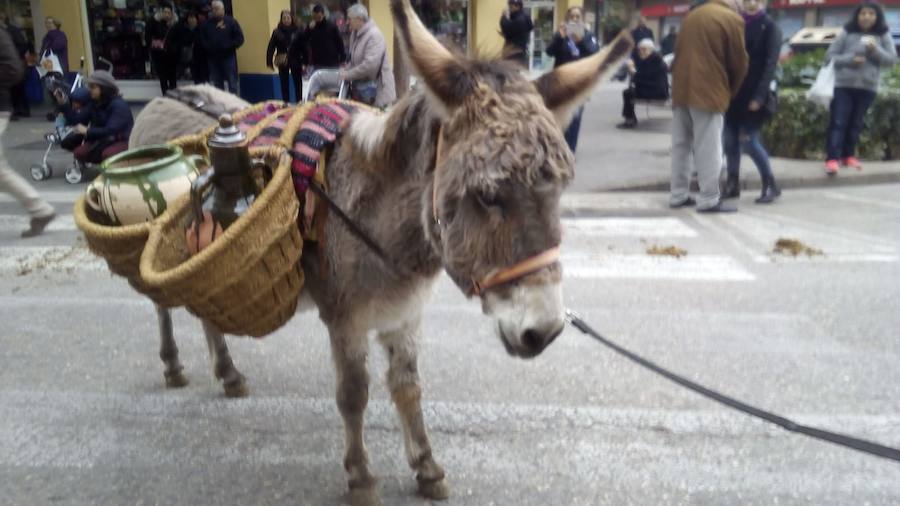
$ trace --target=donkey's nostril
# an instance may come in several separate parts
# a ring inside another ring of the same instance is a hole
[[[543,340],[540,333],[534,329],[527,329],[522,336],[522,342],[525,347],[531,351],[535,352],[539,351],[543,348],[544,344]]]

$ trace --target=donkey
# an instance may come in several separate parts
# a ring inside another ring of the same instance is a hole
[[[306,278],[303,296],[312,298],[329,333],[337,379],[336,400],[345,425],[346,448],[344,461],[352,504],[378,504],[377,488],[363,439],[363,416],[368,400],[368,332],[373,331],[389,356],[388,386],[400,417],[408,462],[415,474],[420,495],[442,500],[451,494],[443,469],[434,458],[425,427],[417,367],[417,343],[424,303],[442,268],[465,295],[480,299],[484,314],[494,317],[499,338],[509,355],[528,359],[541,353],[563,330],[562,273],[557,254],[562,234],[558,208],[562,190],[573,175],[573,159],[562,133],[574,112],[600,80],[634,45],[625,33],[598,54],[569,64],[530,82],[512,62],[463,58],[448,51],[424,27],[406,0],[391,0],[391,8],[405,56],[423,84],[381,115],[362,110],[353,115],[343,137],[337,143],[326,170],[330,197],[382,248],[388,261],[365,247],[336,216],[327,216],[322,242],[305,250],[301,262]],[[218,376],[237,377],[221,335],[207,323],[206,330]]]

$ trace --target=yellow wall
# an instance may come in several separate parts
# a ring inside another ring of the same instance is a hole
[[[389,60],[393,62],[394,52],[394,43],[393,45],[394,32],[393,19],[390,11],[389,2],[386,0],[370,0],[367,7],[371,18],[383,34],[386,42]]]
[[[68,42],[69,71],[78,71],[80,58],[84,57],[88,60],[87,53],[88,35],[83,26],[83,16],[84,2],[72,0],[42,0],[43,15],[53,17],[62,23],[61,30],[66,34]],[[91,70],[91,61],[86,61],[86,69]],[[39,46],[41,41],[36,41],[36,46]]]
[[[245,39],[244,45],[237,50],[238,68],[240,73],[270,74],[274,72],[266,66],[265,57],[269,39],[273,30],[277,27],[281,10],[290,8],[290,0],[273,0],[251,1],[244,0],[233,2],[234,16],[241,26]]]
[[[503,12],[507,7],[507,0],[470,0],[470,11],[472,18],[470,41],[473,48],[469,51],[471,56],[479,55],[485,57],[491,57],[499,55],[503,46],[503,39],[499,29],[499,21]],[[583,0],[556,0],[556,24],[561,23],[567,10],[570,6],[583,5]]]

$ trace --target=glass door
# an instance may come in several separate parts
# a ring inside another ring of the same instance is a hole
[[[524,1],[524,10],[532,19],[534,27],[530,37],[529,48],[529,71],[543,73],[553,68],[553,59],[546,54],[545,50],[552,38],[555,28],[554,22],[556,6],[554,1],[542,0]]]

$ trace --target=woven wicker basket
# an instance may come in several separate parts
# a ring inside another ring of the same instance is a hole
[[[140,258],[150,233],[151,226],[150,222],[124,226],[113,225],[109,218],[86,205],[85,197],[80,197],[75,204],[73,214],[76,225],[84,234],[89,250],[105,260],[111,272],[124,277],[139,292],[148,296],[158,304],[168,307],[160,292],[145,285],[139,275]]]
[[[290,158],[282,147],[251,148],[251,157],[263,156],[270,166],[277,166],[273,178],[247,212],[206,248],[192,257],[188,254],[185,231],[192,217],[189,195],[173,203],[165,214],[153,223],[147,243],[140,261],[140,279],[152,290],[159,290],[161,298],[171,305],[185,305],[192,313],[212,323],[224,333],[262,337],[276,330],[287,322],[294,313],[303,283],[303,274],[299,264],[303,243],[296,223],[299,207],[291,181]]]

